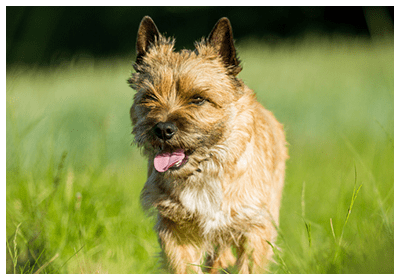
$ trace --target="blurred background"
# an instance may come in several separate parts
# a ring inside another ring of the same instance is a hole
[[[273,45],[288,39],[296,40],[310,33],[329,35],[340,34],[352,37],[356,36],[370,38],[393,34],[394,7],[275,7],[6,7],[6,37],[7,65],[17,62],[26,63],[50,64],[69,59],[78,54],[90,55],[96,58],[118,55],[119,56],[134,53],[137,26],[144,15],[150,15],[156,22],[161,32],[178,38],[176,46],[180,48],[193,48],[193,41],[208,35],[212,27],[220,17],[227,16],[234,26],[234,35],[237,41],[247,38],[257,38]]]
[[[243,69],[239,76],[256,93],[257,99],[283,123],[289,147],[285,185],[282,198],[278,239],[273,248],[276,257],[265,273],[394,273],[394,7],[6,7],[6,180],[7,273],[163,273],[155,257],[160,249],[153,229],[155,219],[144,214],[139,203],[140,192],[146,180],[147,162],[132,142],[133,138],[129,112],[134,92],[126,83],[133,70],[137,29],[144,15],[152,16],[161,33],[176,37],[176,48],[193,48],[193,42],[207,36],[219,18],[225,16],[230,19]]]

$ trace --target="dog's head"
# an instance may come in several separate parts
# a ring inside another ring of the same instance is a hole
[[[183,50],[179,52],[174,52],[174,40],[161,35],[150,17],[144,17],[139,28],[136,47],[137,57],[134,67],[136,71],[128,81],[137,92],[130,112],[136,144],[144,149],[158,172],[181,173],[189,174],[196,171],[201,172],[199,166],[200,162],[207,160],[212,156],[211,149],[226,140],[226,133],[233,128],[231,122],[236,112],[234,105],[243,93],[243,83],[236,77],[241,69],[233,42],[232,30],[229,20],[225,18],[220,19],[208,37],[195,44],[195,51]]]

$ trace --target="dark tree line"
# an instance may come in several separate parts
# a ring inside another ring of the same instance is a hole
[[[155,21],[161,32],[177,37],[177,47],[193,48],[192,42],[207,35],[217,20],[223,16],[229,17],[233,25],[235,39],[254,37],[271,43],[275,43],[288,38],[295,38],[303,35],[308,32],[327,34],[339,33],[348,35],[369,37],[375,33],[393,32],[393,23],[394,7],[232,7],[6,7],[6,43],[7,65],[16,62],[43,64],[55,63],[59,57],[70,57],[77,53],[87,53],[95,57],[102,57],[127,54],[134,52],[136,34],[140,19],[145,15],[150,15]]]

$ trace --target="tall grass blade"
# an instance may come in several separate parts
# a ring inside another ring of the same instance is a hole
[[[283,269],[287,274],[291,274],[291,273],[287,266],[285,262],[280,255],[280,253],[270,241],[266,240],[266,241],[271,247],[274,253],[274,255],[276,255],[278,257]]]
[[[330,223],[332,234],[334,238],[335,244],[336,242],[336,237],[333,226],[332,218],[330,218]]]
[[[362,186],[362,183],[356,190],[356,186],[353,190],[353,193],[350,205],[347,212],[345,221],[344,225],[342,229],[341,235],[339,241],[339,245],[340,247],[343,237],[344,229],[346,226],[350,216],[354,203],[357,197],[358,193],[360,190]]]
[[[310,246],[311,248],[311,223],[309,223],[306,221],[305,214],[305,182],[303,182],[302,191],[301,199],[302,213],[302,218],[305,225],[308,237],[309,248]]]
[[[66,158],[68,154],[67,150],[66,152],[65,150],[62,155],[59,163],[58,166],[56,175],[53,180],[53,184],[54,188],[57,188],[60,182],[61,177],[64,167]]]
[[[85,246],[85,244],[83,245],[70,257],[57,269],[55,273],[59,272],[68,262],[82,250]]]
[[[11,247],[8,241],[8,239],[6,240],[7,246],[13,265],[13,273],[16,274],[16,269],[18,261],[18,256],[17,241],[16,241],[19,229],[21,225],[21,223],[17,225],[14,235],[13,242],[13,250],[12,252]]]
[[[373,189],[375,193],[376,199],[378,203],[380,211],[385,223],[389,229],[390,226],[389,219],[384,209],[385,209],[381,196],[381,195],[376,185],[376,180],[370,168],[368,168],[361,156],[350,141],[345,135],[341,134],[341,137],[350,151],[354,154],[363,167],[369,173],[367,173],[370,178],[372,182]]]
[[[35,262],[30,270],[30,273],[33,273],[33,271],[38,262],[45,250],[46,249],[43,249],[39,256],[36,258],[35,257]]]
[[[38,274],[43,270],[56,259],[60,256],[59,255],[58,252],[54,257],[47,262],[38,269],[34,274]]]
[[[303,182],[302,189],[301,200],[302,212],[302,216],[304,220],[305,217],[305,182]]]
[[[358,187],[354,186],[352,197],[351,200],[350,205],[347,212],[344,224],[342,228],[341,234],[339,240],[337,248],[334,259],[334,263],[336,261],[339,253],[339,251],[341,248],[342,243],[343,239],[344,230],[347,224],[351,213],[354,205],[354,203],[360,190],[362,186],[362,184],[357,188]]]

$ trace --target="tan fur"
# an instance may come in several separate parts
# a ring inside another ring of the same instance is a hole
[[[176,273],[201,273],[204,257],[208,255],[207,265],[213,268],[209,271],[215,273],[236,262],[230,247],[236,247],[237,255],[236,264],[240,273],[264,273],[267,261],[272,257],[272,251],[268,241],[273,243],[277,235],[276,227],[279,220],[279,210],[285,170],[285,161],[288,157],[283,127],[274,117],[272,113],[263,108],[256,100],[255,94],[236,76],[241,70],[233,45],[231,28],[228,20],[224,18],[219,21],[207,40],[197,43],[195,51],[174,52],[174,40],[161,36],[150,18],[145,16],[139,29],[137,46],[138,58],[134,67],[136,71],[128,81],[137,92],[131,110],[131,117],[134,128],[135,141],[149,159],[148,179],[142,191],[141,199],[144,210],[157,209],[158,220],[155,228],[170,269]],[[162,173],[156,171],[153,164],[154,158],[159,152],[172,152],[177,149],[184,149],[189,161],[179,168],[174,168]],[[170,140],[157,139],[152,129],[159,122],[173,122],[179,130]],[[192,102],[199,96],[206,101],[200,105]]]

